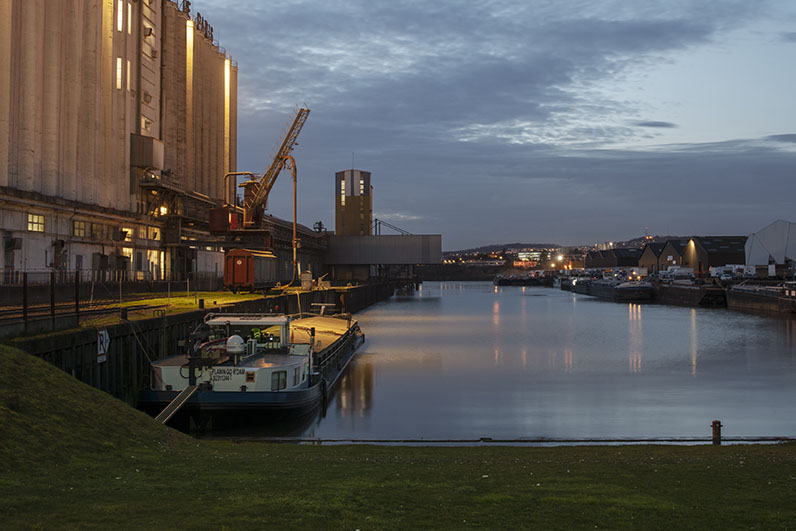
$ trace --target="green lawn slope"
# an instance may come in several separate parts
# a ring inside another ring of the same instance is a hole
[[[199,441],[165,427],[107,395],[82,384],[52,366],[16,350],[0,346],[0,529],[524,529],[793,529],[796,525],[796,448],[792,445],[697,446],[501,447],[307,446]]]

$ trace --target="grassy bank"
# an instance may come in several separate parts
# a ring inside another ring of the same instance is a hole
[[[516,447],[448,447],[302,446],[198,441],[162,426],[103,393],[83,385],[53,367],[18,351],[0,346],[0,511],[3,528],[142,528],[263,529],[319,528],[348,529],[413,528],[643,528],[792,528],[796,519],[796,503],[790,491],[796,484],[796,446],[631,446],[536,448]]]

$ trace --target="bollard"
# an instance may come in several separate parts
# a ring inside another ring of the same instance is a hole
[[[712,429],[712,445],[721,445],[721,431],[722,425],[719,420],[714,420],[711,425]]]
[[[199,309],[204,309],[205,306],[204,301],[205,303],[204,299],[198,299],[198,305]]]

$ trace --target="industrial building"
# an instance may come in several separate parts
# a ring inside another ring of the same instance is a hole
[[[638,264],[640,268],[645,268],[648,273],[653,274],[661,271],[661,253],[666,244],[665,242],[649,242],[643,247],[640,255]]]
[[[0,3],[0,233],[5,250],[0,259],[7,280],[20,270],[76,270],[128,279],[183,279],[188,273],[221,276],[224,255],[220,246],[192,244],[207,239],[208,211],[235,193],[233,181],[225,191],[223,175],[236,169],[237,66],[213,38],[213,27],[198,13],[191,12],[190,3],[167,0],[86,0],[52,1],[6,0]]]
[[[333,279],[360,281],[372,279],[414,282],[417,278],[414,266],[426,264],[438,264],[442,261],[441,235],[414,235],[390,224],[373,219],[373,189],[370,172],[352,169],[335,173],[335,233],[329,236],[326,263]],[[381,235],[381,225],[385,225],[400,234]]]
[[[682,266],[694,269],[695,276],[706,276],[709,272],[710,268],[731,265],[743,265],[745,260],[744,251],[746,236],[694,236],[686,245],[682,255]]]
[[[764,269],[766,275],[771,277],[778,276],[792,275],[796,269],[796,223],[789,222],[782,220],[777,220],[748,237],[745,246],[745,265]]]
[[[358,236],[371,235],[373,222],[372,207],[372,198],[371,173],[354,169],[337,172],[335,176],[335,234],[339,236]]]

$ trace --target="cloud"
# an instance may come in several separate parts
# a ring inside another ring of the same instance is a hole
[[[796,143],[796,134],[783,134],[779,135],[773,135],[766,137],[769,140],[778,141],[776,142]]]
[[[789,33],[785,33],[781,34],[782,39],[784,42],[788,42],[793,43],[791,42],[796,42],[796,32],[787,32]]]
[[[639,121],[632,124],[637,127],[660,128],[678,128],[677,124],[669,122],[661,121]]]
[[[792,168],[796,166],[792,135],[698,143],[686,142],[635,149],[611,149],[661,135],[688,134],[688,123],[667,100],[650,109],[632,95],[649,91],[643,84],[623,93],[603,89],[605,85],[624,87],[632,73],[690,60],[698,51],[764,15],[768,2],[675,0],[652,4],[619,0],[554,2],[494,0],[479,3],[446,1],[286,0],[282,2],[196,0],[193,5],[213,24],[218,40],[239,63],[238,169],[260,171],[285,125],[294,104],[306,102],[312,110],[296,149],[300,221],[308,226],[320,219],[331,228],[334,218],[333,177],[336,170],[354,166],[373,172],[375,215],[414,233],[443,233],[447,249],[471,247],[499,240],[581,242],[641,235],[644,226],[670,233],[748,233],[792,211]],[[292,218],[291,184],[287,178],[275,186],[268,205],[275,216]],[[644,116],[664,116],[677,122],[645,120]]]

